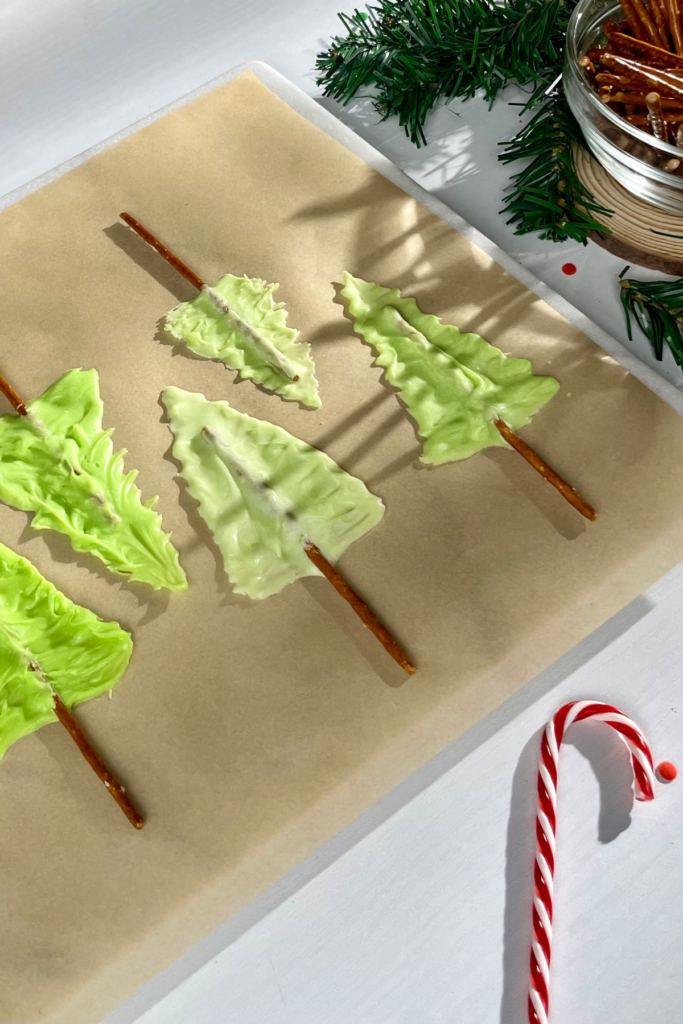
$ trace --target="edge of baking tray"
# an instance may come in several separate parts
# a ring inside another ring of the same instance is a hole
[[[530,290],[578,328],[683,417],[683,394],[569,302],[519,264],[516,260],[410,177],[321,105],[269,65],[259,61],[250,61],[232,69],[20,187],[0,197],[0,212],[99,153],[157,120],[247,71],[251,71],[268,87],[298,113],[337,141],[457,230],[494,259]]]

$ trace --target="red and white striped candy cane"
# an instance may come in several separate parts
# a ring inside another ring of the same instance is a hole
[[[566,731],[572,723],[590,718],[603,722],[616,730],[629,749],[634,775],[636,800],[654,800],[654,773],[652,756],[646,740],[634,722],[611,705],[592,701],[579,701],[565,704],[547,725],[541,744],[538,778],[538,805],[536,827],[537,846],[534,872],[533,933],[530,963],[530,981],[528,1005],[528,1024],[547,1024],[548,1015],[553,906],[553,883],[555,860],[556,806],[558,773],[559,747]]]

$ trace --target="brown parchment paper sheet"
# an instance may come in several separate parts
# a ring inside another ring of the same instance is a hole
[[[136,646],[129,672],[112,696],[82,705],[79,715],[148,818],[145,832],[135,834],[57,724],[13,746],[0,766],[0,1020],[94,1022],[683,558],[683,419],[475,246],[297,114],[249,73],[163,118],[0,214],[0,368],[25,397],[36,396],[70,366],[98,368],[106,416],[146,498],[158,493],[165,526],[172,530],[191,584],[187,594],[162,595],[127,583],[73,551],[64,537],[31,531],[25,514],[0,506],[0,538],[28,557],[67,595],[133,631]],[[260,604],[233,596],[215,548],[176,474],[158,394],[167,383],[186,387],[273,421],[328,452],[384,499],[388,511],[382,524],[343,555],[341,568],[413,654],[420,671],[408,680],[322,579],[301,582]],[[513,452],[497,449],[432,471],[415,465],[420,450],[411,422],[345,317],[334,290],[344,270],[414,293],[424,307],[558,377],[562,390],[522,434],[599,509],[598,523],[587,524]],[[116,219],[124,208],[137,216],[209,282],[228,271],[279,281],[292,323],[313,346],[324,406],[316,413],[286,402],[162,339],[157,325],[168,308],[194,291]]]

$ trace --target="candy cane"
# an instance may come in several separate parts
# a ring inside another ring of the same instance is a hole
[[[590,718],[604,722],[617,731],[629,750],[635,781],[635,798],[644,801],[654,799],[654,776],[653,761],[647,742],[636,725],[616,708],[608,704],[591,701],[578,701],[564,705],[547,725],[541,744],[538,778],[538,805],[536,827],[537,846],[534,871],[533,932],[530,961],[530,980],[528,1006],[528,1024],[548,1024],[548,1015],[553,905],[553,889],[559,747],[566,731],[572,723]]]

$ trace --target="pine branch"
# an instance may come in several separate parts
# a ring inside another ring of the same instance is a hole
[[[535,117],[507,146],[500,158],[504,163],[525,159],[532,162],[514,177],[504,204],[518,235],[536,230],[544,238],[560,241],[570,238],[586,244],[588,230],[607,231],[591,214],[611,215],[611,211],[599,206],[577,177],[573,156],[573,145],[584,145],[582,134],[566,103],[561,89],[548,100],[546,93],[561,71],[566,29],[576,0],[508,0],[499,4],[493,0],[380,0],[365,13],[339,14],[347,35],[336,37],[329,49],[318,56],[316,65],[325,94],[345,104],[366,87],[372,87],[374,105],[384,120],[395,115],[411,140],[418,146],[425,143],[424,123],[439,99],[470,98],[481,90],[491,106],[503,88],[512,83],[530,90],[524,110],[543,103]]]
[[[612,212],[596,202],[577,176],[572,147],[584,144],[582,135],[561,87],[544,100],[543,105],[525,127],[511,141],[500,143],[506,148],[499,158],[505,164],[527,158],[530,162],[526,168],[512,176],[502,213],[511,213],[507,223],[516,225],[516,234],[539,232],[540,238],[559,242],[569,238],[586,245],[588,230],[606,232],[604,225],[592,218],[591,212],[611,216]]]
[[[621,282],[621,300],[625,315],[629,340],[632,339],[631,315],[650,342],[656,359],[660,362],[663,358],[664,344],[668,346],[677,365],[683,370],[683,278],[673,282],[658,281],[646,282],[624,278]],[[622,275],[629,268],[625,267]]]
[[[347,35],[335,37],[329,49],[317,56],[318,84],[324,86],[324,93],[346,104],[365,87],[374,86],[374,105],[384,118],[395,116],[417,146],[426,142],[423,127],[427,116],[439,99],[470,98],[481,89],[490,105],[508,83],[533,87],[527,107],[536,102],[559,73],[567,23],[576,0],[509,0],[504,5],[488,0],[381,0],[365,14],[357,10],[353,16],[339,14]]]

